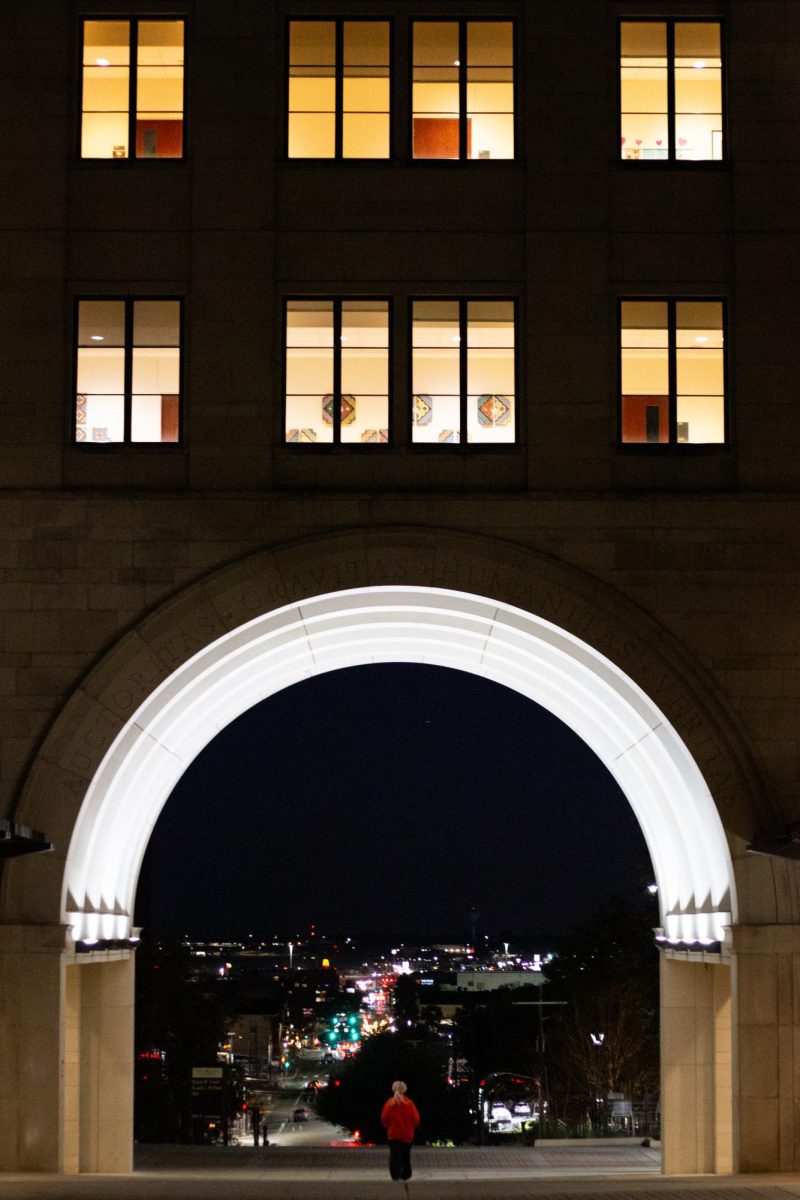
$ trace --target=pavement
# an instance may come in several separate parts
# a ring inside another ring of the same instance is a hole
[[[572,1200],[704,1200],[800,1200],[800,1174],[731,1176],[661,1176],[658,1150],[625,1143],[561,1147],[549,1143],[532,1148],[506,1147],[438,1149],[415,1147],[411,1158],[415,1176],[405,1185],[388,1179],[386,1147],[274,1147],[258,1150],[246,1146],[230,1147],[137,1146],[135,1173],[125,1176],[0,1175],[0,1200],[392,1200]]]

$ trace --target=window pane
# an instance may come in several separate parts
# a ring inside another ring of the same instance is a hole
[[[344,158],[388,158],[390,151],[390,120],[388,112],[384,114],[368,113],[345,113],[343,119],[343,132],[342,153]]]
[[[287,303],[286,320],[286,442],[332,442],[333,428],[331,416],[333,385],[333,301],[291,301]]]
[[[177,390],[173,393],[161,392],[146,394],[133,394],[132,399],[131,424],[131,442],[149,442],[158,443],[179,441],[179,418],[180,398]]]
[[[622,441],[626,443],[665,442],[669,440],[669,357],[668,306],[665,302],[633,301],[622,303],[621,341]]]
[[[343,301],[342,306],[341,358],[341,439],[343,443],[376,443],[388,441],[388,364],[389,330],[387,301]]]
[[[130,23],[126,21],[94,21],[84,21],[83,86],[81,156],[88,158],[122,158],[128,156],[129,80],[130,60]]]
[[[78,346],[97,347],[124,346],[125,327],[125,302],[120,300],[84,300],[79,302]]]
[[[725,441],[724,412],[723,307],[720,302],[680,302],[676,306],[677,406],[677,440],[681,442],[704,443],[719,443]]]
[[[77,388],[75,423],[75,438],[77,442],[121,442],[124,437],[125,352],[124,348],[125,306],[123,301],[80,301],[78,315]]]
[[[390,122],[389,22],[346,21],[343,26],[343,114],[342,153],[344,158],[389,158]]]
[[[182,156],[184,49],[184,21],[139,21],[138,29],[136,157],[178,157]]]
[[[387,158],[389,154],[390,73],[389,68],[389,23],[346,21],[343,26],[343,157]]]
[[[467,309],[468,332],[467,377],[467,433],[469,441],[487,444],[513,443],[515,439],[515,346],[514,305],[507,301],[468,302]]]
[[[180,346],[180,302],[171,300],[141,301],[136,300],[133,306],[133,346]]]
[[[412,441],[420,443],[455,443],[460,441],[460,330],[458,302],[418,301],[413,304]]]
[[[331,21],[290,21],[290,64],[315,66],[324,65],[333,66],[335,62],[335,23]]]
[[[290,26],[290,53],[288,154],[292,158],[330,158],[335,156],[335,22],[291,21]]]
[[[467,156],[475,159],[512,158],[514,154],[513,27],[510,22],[469,22],[467,26]]]
[[[675,27],[675,62],[676,158],[695,160],[721,159],[722,155],[722,70],[720,46],[720,27],[718,23],[678,23]]]
[[[293,112],[289,114],[289,127],[288,154],[290,158],[333,158],[335,154],[335,121],[334,114]]]
[[[89,442],[94,444],[117,443],[124,441],[124,395],[119,393],[83,392],[79,390],[76,405],[76,421],[75,436],[76,442]]]
[[[176,348],[151,346],[135,348],[133,352],[132,373],[132,387],[134,393],[153,394],[178,394],[180,386],[180,350]]]
[[[623,22],[621,28],[621,158],[626,159],[656,159],[668,157],[668,109],[666,24],[655,22]]]
[[[345,67],[388,68],[390,62],[389,21],[345,21],[343,27],[343,62]]]
[[[412,127],[413,131],[413,157],[446,159],[459,158],[459,78],[460,74],[458,24],[454,22],[415,22],[413,37],[414,50]]]
[[[135,301],[133,307],[131,440],[135,442],[179,441],[178,419],[180,388],[180,304],[176,301]]]

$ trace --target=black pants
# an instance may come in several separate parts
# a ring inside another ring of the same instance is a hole
[[[412,1174],[410,1162],[411,1144],[404,1142],[390,1139],[388,1144],[390,1149],[390,1172],[392,1180],[409,1180]]]

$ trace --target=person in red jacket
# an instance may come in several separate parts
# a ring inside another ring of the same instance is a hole
[[[392,1095],[383,1106],[381,1114],[381,1122],[385,1128],[390,1149],[390,1172],[392,1180],[403,1181],[411,1179],[410,1153],[415,1131],[421,1119],[415,1104],[406,1096],[407,1088],[403,1081],[395,1081],[392,1085]]]

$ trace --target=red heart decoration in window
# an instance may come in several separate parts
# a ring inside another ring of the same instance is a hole
[[[657,139],[656,141],[656,145],[660,146],[662,143],[662,139]]]
[[[679,143],[682,147],[683,146],[687,144],[687,139],[685,138],[679,138]]]
[[[624,145],[626,141],[626,139],[623,135],[620,140],[621,144]]]
[[[639,146],[642,144],[641,139],[636,139],[636,145]]]

